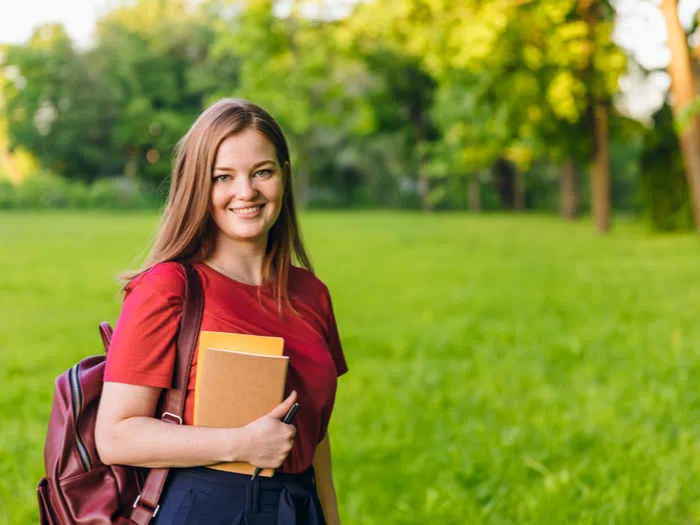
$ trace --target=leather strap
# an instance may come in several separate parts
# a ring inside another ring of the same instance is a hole
[[[105,349],[105,353],[109,352],[109,347],[111,343],[112,335],[112,329],[109,323],[105,322],[101,322],[99,326],[100,335]]]
[[[161,419],[174,424],[182,424],[185,405],[185,399],[190,370],[201,326],[204,302],[202,284],[199,276],[195,269],[189,264],[183,264],[184,269],[187,277],[183,304],[183,308],[177,340],[176,360],[172,388],[164,392],[161,407]],[[166,481],[169,468],[154,468],[149,471],[142,490],[135,502],[129,520],[138,525],[147,525],[156,515],[159,507],[158,503]]]

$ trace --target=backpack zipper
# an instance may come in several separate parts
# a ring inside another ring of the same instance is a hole
[[[69,378],[71,389],[71,398],[75,427],[74,431],[79,457],[83,467],[86,472],[92,469],[91,460],[88,451],[78,432],[78,424],[83,402],[82,390],[78,378],[78,371],[79,365],[77,364],[70,369]]]

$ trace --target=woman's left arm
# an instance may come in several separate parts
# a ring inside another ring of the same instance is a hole
[[[337,499],[332,477],[332,470],[330,440],[328,434],[326,435],[316,448],[313,460],[313,465],[315,473],[316,486],[319,498],[327,525],[340,525],[340,520],[338,510]]]

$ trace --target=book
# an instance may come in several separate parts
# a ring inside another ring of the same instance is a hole
[[[203,352],[207,348],[216,348],[233,350],[258,354],[273,355],[283,355],[284,339],[280,337],[251,335],[245,334],[224,332],[208,331],[200,331],[198,347],[199,352]]]
[[[241,427],[266,414],[281,402],[283,398],[288,362],[287,356],[256,352],[240,351],[229,348],[205,347],[199,351],[196,376],[194,408],[194,425],[220,427]],[[210,468],[252,475],[255,469],[253,465],[243,462],[211,464]],[[261,348],[265,351],[277,351],[277,345],[283,348],[283,341],[279,338],[262,338],[266,339],[278,339],[273,346],[272,341],[259,341],[260,346],[256,347],[251,339],[259,336],[245,336],[246,344],[238,347],[255,350]],[[264,469],[260,475],[269,477],[275,472],[271,469]],[[205,344],[211,344],[211,336],[205,338]]]

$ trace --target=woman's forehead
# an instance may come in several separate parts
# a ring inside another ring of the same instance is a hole
[[[222,141],[217,151],[214,166],[231,168],[235,169],[240,168],[246,168],[252,165],[267,161],[273,162],[277,163],[277,153],[273,143],[264,135],[251,127],[241,132],[231,135]]]

